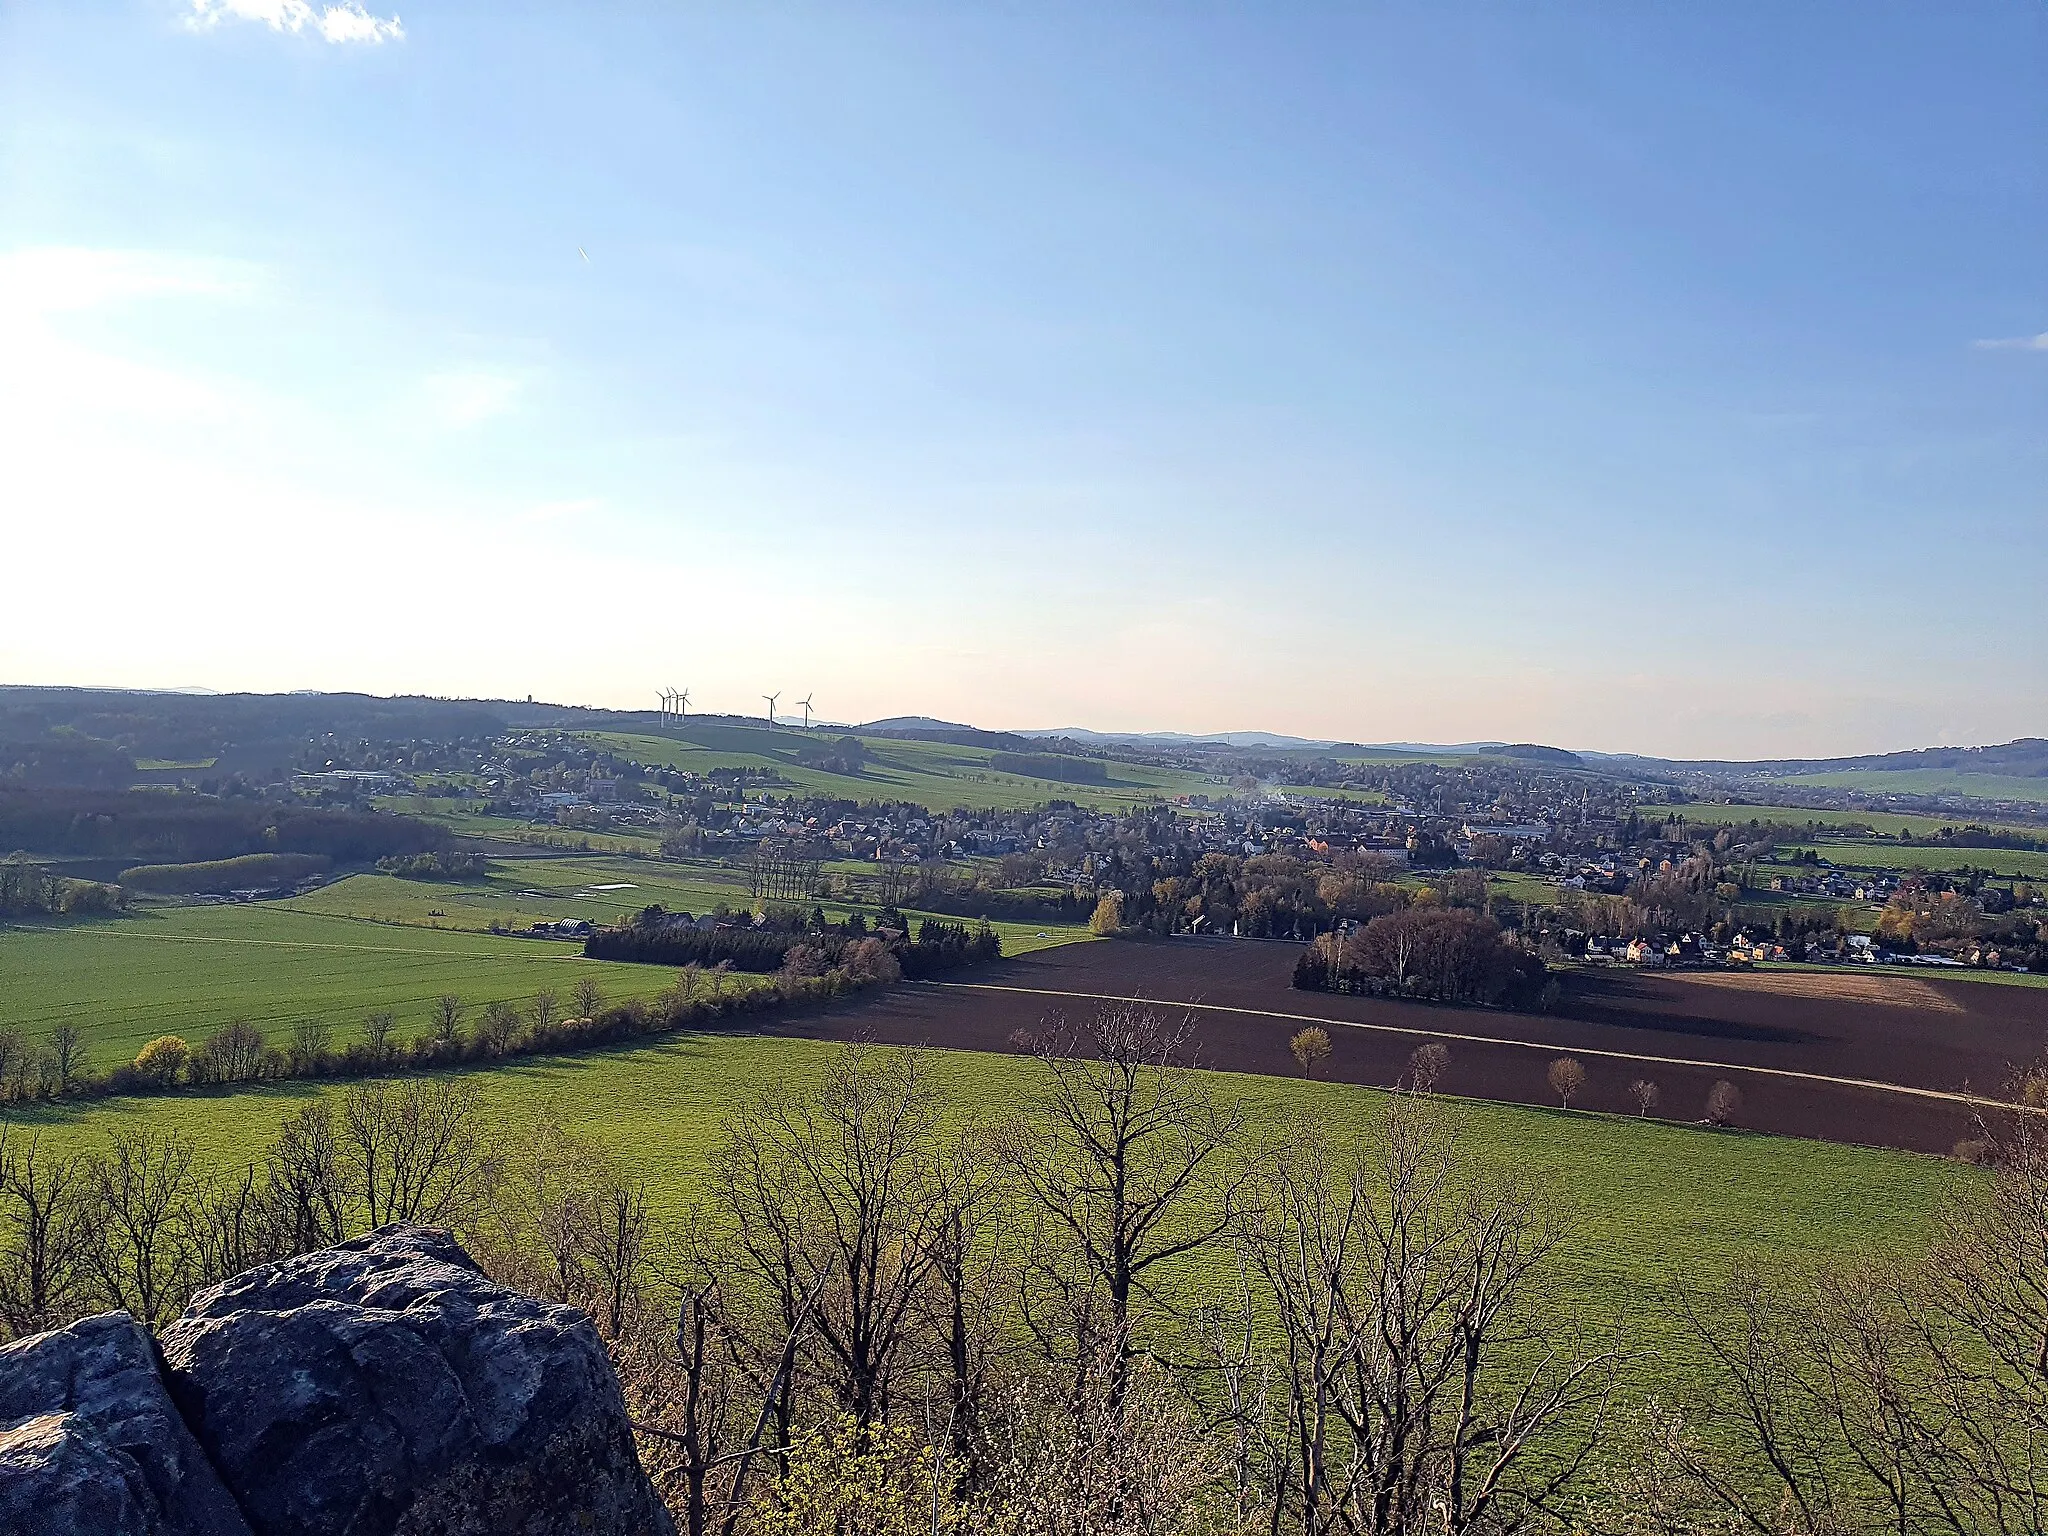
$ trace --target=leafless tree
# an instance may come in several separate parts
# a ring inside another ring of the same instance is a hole
[[[35,1087],[35,1059],[21,1030],[11,1027],[0,1027],[0,1100],[20,1101],[29,1098]]]
[[[1654,1081],[1640,1078],[1632,1081],[1629,1088],[1630,1097],[1637,1106],[1639,1115],[1646,1116],[1658,1107],[1661,1095],[1659,1087]]]
[[[363,1036],[374,1061],[381,1062],[386,1058],[389,1040],[395,1025],[395,1014],[389,1010],[376,1010],[366,1015],[363,1025]]]
[[[1988,1187],[1973,1188],[1944,1210],[1933,1248],[1917,1263],[1887,1255],[1845,1268],[1742,1273],[1723,1295],[1682,1298],[1718,1369],[1685,1412],[1723,1444],[1738,1440],[1746,1454],[1734,1460],[1703,1447],[1707,1437],[1666,1436],[1651,1458],[1667,1477],[1756,1532],[1789,1509],[1799,1533],[2038,1532],[2048,1527],[2048,1243],[2048,1132],[2031,1113],[1992,1129],[1997,1172]]]
[[[316,1018],[305,1018],[294,1022],[287,1057],[293,1076],[305,1076],[319,1072],[326,1066],[332,1032],[323,1020]]]
[[[1413,1092],[1425,1095],[1434,1092],[1449,1064],[1450,1054],[1447,1044],[1440,1041],[1428,1041],[1416,1048],[1409,1056],[1409,1085]]]
[[[1160,1267],[1213,1244],[1232,1224],[1233,1151],[1244,1121],[1242,1106],[1221,1107],[1198,1076],[1175,1065],[1190,1039],[1190,1027],[1138,1006],[1107,1011],[1077,1032],[1060,1032],[1039,1051],[1046,1083],[1001,1135],[1002,1155],[1040,1225],[1032,1263],[1038,1300],[1027,1307],[1026,1323],[1048,1353],[1069,1355],[1083,1368],[1105,1348],[1113,1353],[1112,1383],[1124,1381],[1138,1347],[1132,1333],[1140,1312],[1176,1310],[1152,1283]]]
[[[795,1326],[799,1298],[818,1295],[806,1368],[829,1390],[840,1409],[864,1425],[886,1415],[894,1378],[908,1362],[910,1329],[941,1240],[948,1209],[937,1173],[938,1098],[915,1052],[848,1047],[812,1093],[773,1086],[726,1120],[726,1142],[714,1163],[713,1190],[719,1213],[735,1234],[731,1260],[757,1293],[759,1312],[752,1334],[759,1344],[781,1339]]]
[[[1710,1089],[1705,1103],[1705,1116],[1709,1123],[1718,1126],[1727,1126],[1740,1113],[1742,1102],[1740,1090],[1729,1080],[1717,1080]]]
[[[1563,1227],[1528,1186],[1460,1167],[1452,1135],[1422,1101],[1396,1096],[1375,1139],[1342,1143],[1321,1121],[1297,1121],[1258,1158],[1241,1242],[1273,1305],[1283,1337],[1288,1467],[1273,1480],[1272,1528],[1394,1536],[1426,1531],[1508,1533],[1533,1525],[1583,1471],[1598,1440],[1616,1363],[1614,1353],[1582,1350],[1574,1333],[1546,1318],[1541,1271],[1563,1237]]]
[[[69,1093],[74,1086],[85,1063],[84,1035],[77,1025],[66,1021],[53,1025],[47,1033],[45,1057],[51,1087],[59,1094]]]
[[[988,1136],[971,1127],[952,1142],[936,1188],[937,1218],[931,1225],[930,1271],[919,1301],[921,1330],[945,1395],[946,1421],[942,1438],[962,1488],[978,1480],[977,1439],[997,1370],[1008,1351],[1010,1318],[1006,1310],[1021,1250],[1003,1205],[994,1145]]]
[[[372,1082],[353,1085],[344,1096],[336,1135],[338,1160],[351,1196],[370,1229],[393,1222],[456,1224],[477,1209],[496,1175],[497,1160],[485,1134],[476,1088],[463,1082],[408,1080],[397,1083]]]
[[[93,1234],[83,1218],[82,1201],[87,1189],[86,1170],[78,1158],[57,1154],[33,1132],[25,1136],[0,1124],[0,1319],[11,1336],[21,1336],[64,1324],[74,1314],[87,1281],[83,1250]]]
[[[461,998],[453,994],[442,994],[435,1002],[432,1018],[435,1042],[444,1047],[459,1045],[461,1037],[460,1025],[467,1009]]]
[[[1587,1082],[1587,1074],[1583,1065],[1574,1058],[1561,1056],[1552,1062],[1548,1071],[1548,1080],[1551,1090],[1559,1095],[1563,1107],[1569,1109],[1572,1098],[1584,1090]]]
[[[317,1101],[285,1121],[264,1162],[265,1186],[276,1227],[275,1244],[283,1254],[303,1253],[344,1240],[351,1232],[347,1175],[332,1110],[326,1103]]]
[[[1113,1348],[1091,1362],[1075,1384],[1020,1378],[1003,1396],[981,1435],[980,1458],[991,1471],[969,1514],[969,1527],[998,1536],[1133,1536],[1230,1529],[1231,1499],[1226,1460],[1183,1394],[1177,1391],[1161,1367],[1146,1360],[1126,1366],[1124,1352]]]
[[[551,988],[543,988],[535,993],[531,1011],[535,1031],[543,1033],[550,1029],[559,1014],[559,995]]]
[[[498,1000],[486,1005],[479,1019],[477,1033],[479,1042],[489,1055],[502,1055],[510,1050],[516,1039],[523,1022],[518,1009],[506,1001]]]
[[[587,976],[578,980],[573,990],[572,995],[577,1014],[581,1018],[594,1018],[602,1004],[602,992],[595,979]]]
[[[160,1325],[184,1304],[202,1269],[195,1228],[200,1193],[193,1142],[174,1132],[155,1132],[145,1127],[115,1131],[105,1152],[88,1158],[85,1217],[95,1236],[83,1250],[97,1296],[109,1306],[123,1308],[148,1326]]]

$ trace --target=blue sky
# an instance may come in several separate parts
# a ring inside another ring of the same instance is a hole
[[[997,726],[1284,731],[1361,740],[1533,739],[1595,749],[1724,756],[1854,752],[2048,731],[2048,12],[2039,6],[882,6],[331,5],[303,0],[0,3],[0,514],[17,560],[0,680],[515,695],[644,707],[668,683],[715,710],[811,691],[834,720],[916,711]]]

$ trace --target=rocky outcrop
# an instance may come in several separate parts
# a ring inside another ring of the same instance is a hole
[[[448,1234],[424,1228],[387,1228],[357,1241],[258,1268],[200,1293],[162,1339],[171,1392],[259,1536],[376,1536],[386,1533],[502,1533],[506,1536],[668,1532],[669,1520],[638,1464],[619,1387],[590,1321],[574,1309],[540,1302],[488,1281]]]
[[[249,1528],[180,1416],[159,1376],[155,1344],[126,1313],[109,1313],[0,1348],[0,1532],[10,1536],[73,1536],[87,1532],[116,1536],[249,1536]]]
[[[581,1312],[537,1301],[492,1283],[446,1232],[393,1226],[353,1242],[252,1270],[202,1292],[156,1344],[124,1313],[95,1318],[0,1350],[0,1536],[86,1532],[174,1536],[673,1536],[673,1526],[638,1464],[622,1398],[597,1334]]]

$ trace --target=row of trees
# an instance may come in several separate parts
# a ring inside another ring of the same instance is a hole
[[[2048,1155],[2031,1123],[2005,1128],[1996,1178],[1950,1210],[1929,1256],[1813,1273],[1743,1272],[1727,1290],[1676,1293],[1711,1370],[1627,1405],[1616,1391],[1629,1341],[1573,1316],[1555,1262],[1579,1238],[1554,1188],[1469,1157],[1421,1079],[1362,1128],[1310,1117],[1260,1129],[1198,1076],[1173,1070],[1185,1040],[1156,1017],[1126,1012],[1045,1044],[1034,1088],[1002,1119],[961,1124],[914,1052],[849,1049],[814,1088],[769,1087],[732,1110],[691,1205],[660,1203],[612,1157],[553,1121],[494,1127],[461,1082],[365,1083],[295,1114],[263,1157],[241,1169],[208,1169],[179,1137],[124,1130],[96,1154],[65,1156],[16,1131],[0,1142],[0,1319],[17,1334],[112,1304],[161,1323],[194,1284],[396,1220],[450,1224],[500,1279],[588,1311],[617,1362],[644,1458],[686,1532],[1234,1532],[1790,1536],[2037,1531],[2048,1500]]]
[[[1301,989],[1386,992],[1456,1004],[1505,1005],[1545,1005],[1548,983],[1541,959],[1507,942],[1492,918],[1462,907],[1416,906],[1379,916],[1347,933],[1321,934],[1300,954],[1292,983]]]
[[[18,854],[0,860],[0,918],[100,915],[121,911],[128,906],[127,894],[120,886],[66,878],[53,874],[46,867]]]

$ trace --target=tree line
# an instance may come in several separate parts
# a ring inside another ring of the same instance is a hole
[[[849,1047],[815,1085],[770,1084],[733,1108],[692,1191],[652,1191],[627,1162],[552,1120],[498,1121],[461,1079],[369,1081],[293,1114],[265,1153],[243,1166],[209,1167],[180,1135],[125,1127],[94,1152],[66,1154],[19,1128],[0,1137],[0,1323],[20,1335],[113,1305],[160,1325],[198,1284],[400,1220],[450,1225],[493,1276],[589,1314],[618,1368],[644,1461],[688,1536],[744,1532],[1275,1533],[1847,1536],[2035,1531],[2048,1493],[2048,1145],[2031,1119],[2002,1128],[1995,1177],[1956,1200],[1927,1255],[1781,1272],[1743,1267],[1727,1287],[1673,1292],[1707,1368],[1637,1403],[1620,1391],[1631,1339],[1573,1316],[1558,1260],[1585,1237],[1557,1186],[1468,1154],[1452,1113],[1429,1093],[1427,1061],[1361,1125],[1306,1114],[1261,1127],[1202,1075],[1181,1071],[1183,1030],[1133,1009],[1040,1040],[1039,1069],[1022,1101],[991,1119],[961,1120],[916,1052]]]
[[[966,925],[924,918],[912,938],[902,914],[885,910],[873,935],[858,912],[833,924],[818,907],[807,918],[796,908],[765,909],[757,926],[695,927],[689,913],[670,914],[657,905],[642,910],[629,922],[595,930],[585,942],[585,955],[593,959],[678,966],[723,964],[750,973],[786,972],[794,965],[805,975],[822,976],[845,964],[847,955],[869,955],[860,965],[872,970],[872,950],[887,951],[899,973],[917,977],[1001,958],[1001,939],[985,920],[970,932]]]
[[[120,886],[59,876],[23,855],[14,855],[0,861],[0,918],[103,915],[126,910],[129,897]]]
[[[1348,932],[1320,934],[1297,958],[1292,984],[1300,989],[1385,993],[1455,1004],[1494,1006],[1548,1006],[1560,994],[1540,958],[1507,942],[1493,918],[1461,907],[1415,906],[1378,916]]]
[[[378,812],[320,808],[165,791],[117,791],[43,787],[0,781],[0,847],[64,855],[168,863],[202,862],[255,853],[319,854],[340,862],[366,862],[386,855],[420,852],[447,844],[447,829],[412,818]]]

